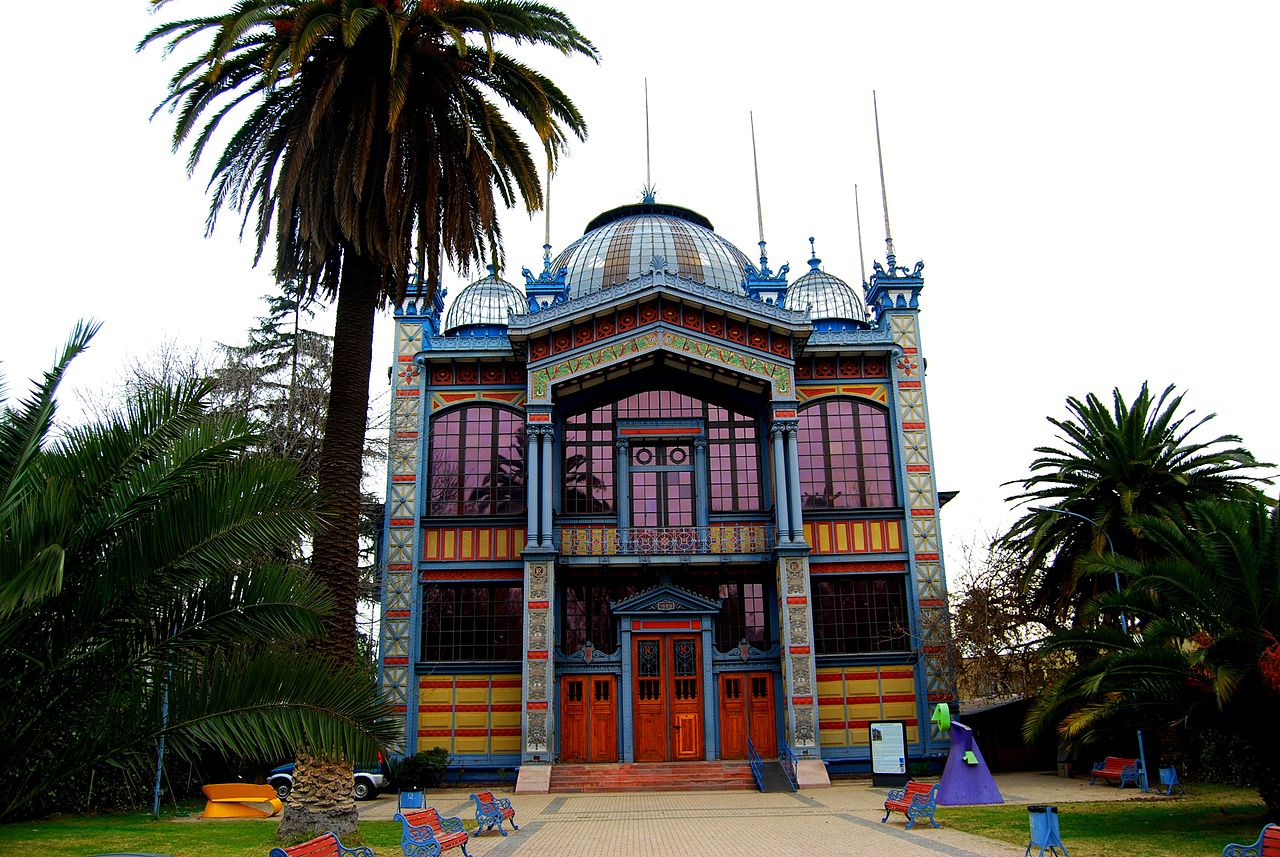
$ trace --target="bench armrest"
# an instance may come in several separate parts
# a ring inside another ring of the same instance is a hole
[[[346,847],[341,842],[337,842],[338,848],[342,857],[374,857],[374,853],[371,848],[364,846]]]
[[[450,817],[440,816],[440,822],[441,830],[447,832],[466,832],[463,823],[459,817]]]
[[[905,797],[907,790],[904,786],[903,788],[892,789],[890,790],[887,798],[887,802],[896,801],[900,801]]]
[[[495,798],[493,805],[501,809],[511,809],[512,807],[510,800],[505,798]]]
[[[415,825],[408,820],[402,813],[397,813],[392,820],[399,821],[402,825],[405,838],[416,843],[421,843],[436,842],[436,837],[431,825]]]
[[[915,806],[928,806],[934,803],[933,793],[932,792],[926,793],[917,793],[911,797],[910,805]]]

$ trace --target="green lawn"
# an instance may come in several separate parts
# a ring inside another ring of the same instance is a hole
[[[1120,855],[1158,855],[1162,857],[1206,857],[1219,855],[1228,842],[1253,843],[1266,820],[1265,807],[1254,790],[1212,785],[1191,784],[1188,797],[1061,804],[1059,809],[1062,838],[1072,857],[1116,857]],[[1022,805],[982,807],[940,807],[939,820],[948,827],[1023,846],[1029,841],[1028,812]]]
[[[58,817],[35,821],[0,825],[0,855],[38,855],[50,857],[84,857],[87,853],[138,852],[195,857],[264,857],[275,844],[276,823],[256,820],[222,820],[215,823],[188,822],[175,818],[174,810],[170,809],[155,823],[148,813],[107,814],[84,817]],[[400,850],[401,825],[392,821],[361,821],[359,825],[363,844],[373,847],[378,854],[398,854]],[[475,819],[463,819],[469,832],[475,829]],[[203,804],[194,804],[183,812],[198,813]]]

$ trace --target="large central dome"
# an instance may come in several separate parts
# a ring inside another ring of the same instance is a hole
[[[743,294],[742,282],[750,261],[740,250],[714,232],[711,222],[701,215],[683,207],[643,202],[617,208],[597,216],[588,226],[584,235],[565,249],[553,263],[552,270],[566,269],[570,296],[574,298],[634,279],[651,271],[655,257],[662,257],[668,272],[732,293]]]

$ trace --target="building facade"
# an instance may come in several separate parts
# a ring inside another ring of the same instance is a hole
[[[867,287],[855,287],[824,271],[816,257],[798,278],[748,258],[698,213],[649,199],[598,215],[578,239],[517,288],[491,271],[451,301],[411,299],[395,313],[395,369],[382,596],[381,688],[403,723],[403,753],[443,746],[462,771],[515,771],[534,788],[549,764],[744,759],[750,745],[764,757],[791,748],[808,783],[825,780],[825,770],[867,770],[871,721],[903,721],[911,758],[942,755],[948,744],[930,730],[930,706],[955,699],[918,315],[923,271],[878,264]]]

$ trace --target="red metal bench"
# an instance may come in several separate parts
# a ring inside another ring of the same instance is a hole
[[[1095,764],[1091,770],[1090,785],[1095,784],[1099,778],[1105,781],[1118,780],[1119,788],[1123,788],[1126,783],[1132,783],[1136,787],[1140,785],[1139,775],[1140,767],[1138,759],[1119,757],[1106,757],[1104,761]]]
[[[1231,843],[1222,851],[1222,857],[1280,857],[1280,827],[1275,824],[1267,824],[1262,830],[1257,841],[1248,845]]]
[[[904,788],[891,790],[884,804],[885,814],[882,823],[886,822],[891,813],[895,811],[903,812],[909,818],[905,829],[910,829],[918,819],[925,818],[936,828],[940,827],[934,817],[937,808],[936,799],[939,786],[915,781],[908,781]]]
[[[435,808],[429,807],[420,811],[411,812],[407,814],[397,813],[393,818],[403,824],[402,850],[406,857],[438,857],[444,851],[454,848],[461,848],[464,857],[470,857],[465,847],[469,837],[460,818],[441,816]]]
[[[502,826],[504,821],[509,821],[513,829],[520,830],[514,821],[515,812],[508,799],[496,798],[489,790],[470,795],[476,805],[476,818],[478,825],[477,834],[483,829],[491,829],[496,825],[498,830],[504,837],[508,835]]]
[[[285,848],[275,847],[269,853],[268,857],[374,857],[374,853],[370,848],[363,846],[351,848],[344,846],[333,832],[326,832],[320,836],[297,845]]]

